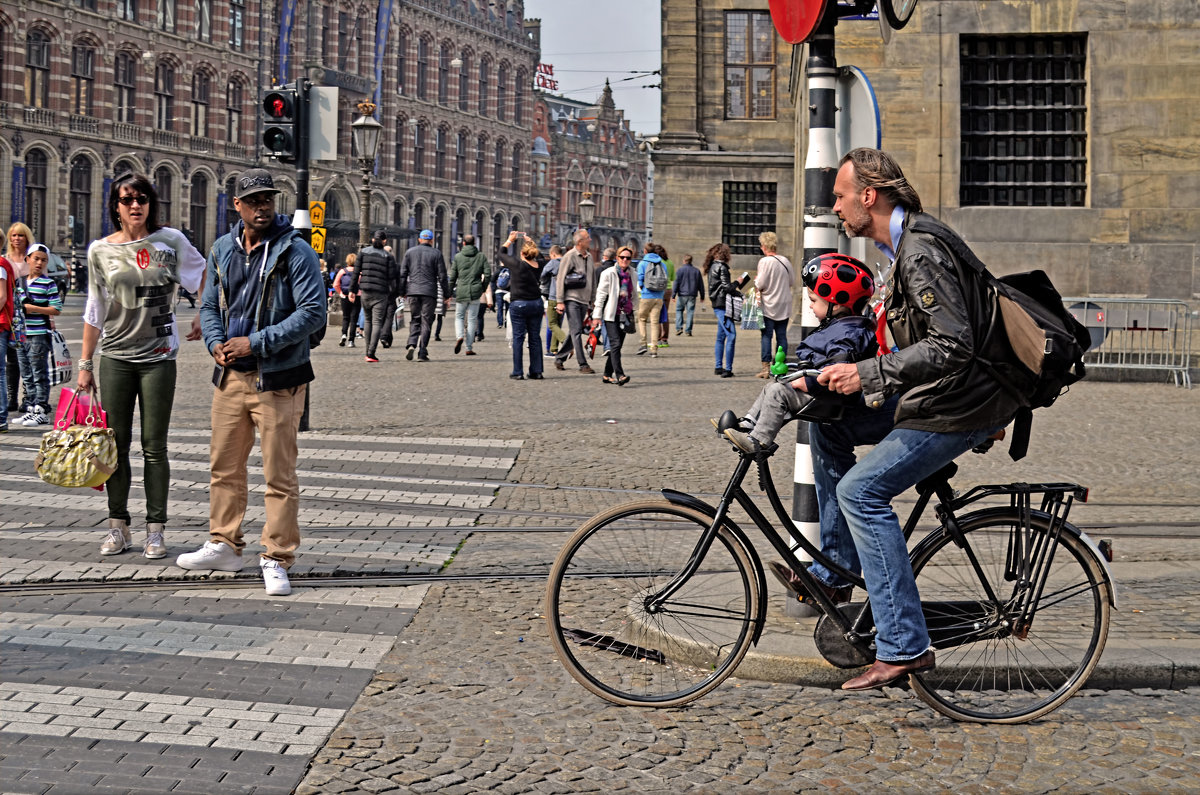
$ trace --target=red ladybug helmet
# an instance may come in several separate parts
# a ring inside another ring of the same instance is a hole
[[[820,255],[808,261],[802,269],[802,278],[806,287],[816,295],[829,303],[846,307],[856,314],[863,314],[875,290],[875,283],[870,271],[861,261],[841,253],[829,253]]]

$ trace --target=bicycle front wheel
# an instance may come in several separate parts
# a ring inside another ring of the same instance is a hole
[[[1004,577],[1012,556],[1011,538],[1023,527],[1020,517],[1009,508],[984,510],[959,520],[967,545],[961,549],[948,534],[921,545],[912,561],[925,615],[938,656],[935,670],[910,676],[915,693],[933,708],[954,719],[988,723],[1022,723],[1041,717],[1065,703],[1087,680],[1101,657],[1109,628],[1111,581],[1087,544],[1069,530],[1060,531],[1056,543],[1049,540],[1049,516],[1033,513],[1027,549],[1036,549],[1038,544],[1051,543],[1045,578],[1030,624],[1021,626],[1019,605],[1030,584]],[[968,556],[971,551],[1001,605],[988,598]]]
[[[752,644],[759,607],[759,594],[750,556],[740,540],[725,528],[719,528],[697,571],[667,598],[659,596],[689,561],[711,520],[700,512],[663,501],[628,503],[595,516],[571,536],[553,565],[547,587],[546,612],[555,652],[572,676],[590,691],[616,704],[666,707],[684,704],[709,692],[733,672]]]

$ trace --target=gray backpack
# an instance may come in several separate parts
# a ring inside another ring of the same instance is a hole
[[[644,289],[655,292],[664,291],[667,287],[669,282],[666,269],[661,261],[647,261],[644,273],[643,280]]]

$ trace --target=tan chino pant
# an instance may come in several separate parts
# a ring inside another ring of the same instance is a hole
[[[262,533],[263,556],[278,561],[286,570],[293,562],[300,539],[298,523],[299,487],[296,471],[298,456],[297,436],[299,421],[303,411],[307,385],[261,393],[255,390],[256,373],[229,370],[214,395],[211,414],[212,432],[210,451],[210,540],[226,543],[241,554],[245,546],[241,530],[248,499],[247,460],[255,441],[255,431],[259,434],[263,473],[266,486],[264,501],[266,520]]]

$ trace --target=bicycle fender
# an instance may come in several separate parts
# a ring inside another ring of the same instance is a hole
[[[1099,563],[1112,587],[1109,589],[1110,595],[1110,604],[1114,609],[1118,609],[1117,594],[1117,584],[1112,572],[1110,564],[1096,542],[1085,532],[1068,523],[1063,528],[1073,532],[1092,552],[1095,558]]]
[[[746,549],[752,561],[759,597],[759,607],[756,619],[753,641],[756,646],[765,625],[767,598],[767,584],[764,568],[756,549],[740,526],[727,516],[723,524]],[[716,516],[716,508],[708,503],[692,495],[671,489],[662,489],[661,494],[670,503],[695,510],[711,518]]]

